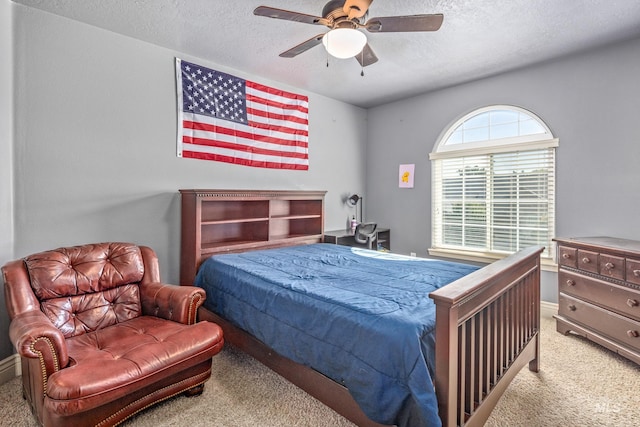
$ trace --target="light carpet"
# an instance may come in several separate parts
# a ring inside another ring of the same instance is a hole
[[[541,371],[533,374],[525,367],[516,377],[503,396],[487,422],[487,426],[531,427],[536,426],[603,426],[630,427],[640,425],[640,367],[612,352],[574,335],[565,336],[556,332],[554,319],[543,318],[541,328]],[[309,426],[354,427],[351,423],[340,416],[250,357],[233,349],[227,348],[214,358],[213,374],[201,396],[190,398],[179,396],[153,407],[124,423],[125,427],[198,426],[252,427]],[[20,377],[0,386],[0,426],[37,426],[21,394]]]

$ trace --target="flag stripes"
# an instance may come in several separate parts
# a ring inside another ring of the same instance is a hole
[[[308,97],[245,80],[178,59],[176,59],[179,115],[178,132],[178,156],[189,158],[219,161],[256,167],[303,170],[308,170]]]

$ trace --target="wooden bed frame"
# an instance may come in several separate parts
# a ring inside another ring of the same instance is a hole
[[[524,250],[503,260],[493,263],[430,294],[436,305],[436,373],[435,384],[440,417],[444,426],[482,426],[502,394],[516,374],[528,363],[530,370],[537,372],[539,367],[540,283],[540,255],[542,248],[535,247]],[[257,339],[202,306],[199,311],[200,319],[216,322],[223,328],[226,342],[242,350],[359,426],[380,426],[363,413],[346,388],[312,369],[279,355]]]
[[[540,255],[543,247],[531,247],[488,265],[430,294],[436,305],[435,357],[436,361],[434,381],[442,426],[482,426],[511,381],[527,363],[531,371],[537,372],[539,368],[540,290]],[[202,306],[199,310],[199,319],[216,322],[223,328],[225,341],[247,353],[314,397],[359,426],[380,426],[365,415],[345,387],[309,367],[297,363],[278,354],[263,343]],[[229,252],[267,248],[263,247],[228,248]],[[193,240],[193,236],[183,236],[183,241]],[[288,244],[272,242],[274,247]],[[191,220],[183,215],[183,222]],[[193,279],[181,282],[193,283]]]

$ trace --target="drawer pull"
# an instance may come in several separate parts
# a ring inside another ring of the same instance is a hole
[[[582,260],[582,262],[586,264],[590,263],[590,259],[586,257],[585,256]]]
[[[633,272],[634,276],[639,277],[640,277],[640,270],[633,270]]]
[[[576,309],[577,309],[575,305],[569,305],[568,308],[570,311],[576,311]]]
[[[636,338],[640,336],[640,333],[636,330],[628,330],[627,333],[628,336],[632,338]]]
[[[628,299],[627,301],[627,305],[630,307],[635,307],[639,305],[639,302],[636,300],[632,299]]]
[[[615,267],[613,263],[609,262],[608,261],[605,265],[605,268],[609,270],[611,270]]]
[[[563,253],[562,256],[563,259],[570,259],[571,257],[571,255],[567,253]]]
[[[575,281],[571,279],[567,279],[566,284],[569,286],[573,286],[575,285]]]

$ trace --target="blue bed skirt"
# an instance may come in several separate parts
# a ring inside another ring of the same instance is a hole
[[[337,245],[319,243],[306,245],[214,256],[204,261],[197,275],[195,284],[205,289],[207,294],[205,307],[251,334],[283,356],[310,367],[345,386],[367,416],[378,423],[405,426],[440,426],[440,422],[432,380],[435,363],[434,353],[435,305],[429,297],[429,293],[479,268],[471,265],[402,256]]]

